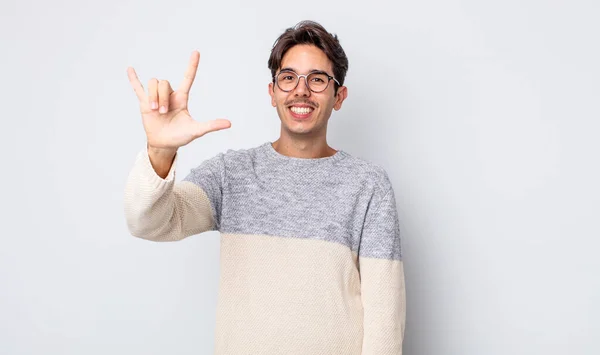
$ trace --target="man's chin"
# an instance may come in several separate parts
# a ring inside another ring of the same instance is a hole
[[[298,135],[304,135],[308,134],[313,133],[314,129],[313,125],[309,125],[301,123],[296,125],[293,121],[291,124],[284,124],[283,127],[285,130],[291,134]]]
[[[306,135],[311,133],[312,132],[310,129],[292,128],[290,130],[289,126],[287,130],[290,134],[299,135]]]

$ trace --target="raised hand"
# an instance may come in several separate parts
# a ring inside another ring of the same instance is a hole
[[[231,122],[225,119],[218,119],[200,122],[193,119],[188,110],[189,93],[195,78],[201,53],[194,51],[191,56],[184,78],[179,88],[175,92],[168,81],[152,78],[149,82],[147,95],[132,66],[127,69],[129,80],[138,98],[144,127],[146,133],[149,150],[162,151],[167,156],[174,156],[178,148],[185,145],[207,133],[231,127]]]

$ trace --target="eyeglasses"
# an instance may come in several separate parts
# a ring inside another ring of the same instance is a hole
[[[280,89],[285,92],[289,92],[295,89],[299,83],[301,77],[304,77],[308,87],[312,92],[319,93],[327,89],[330,81],[333,80],[340,86],[342,85],[333,77],[322,71],[317,71],[304,75],[300,75],[290,70],[284,70],[274,77],[275,82]]]

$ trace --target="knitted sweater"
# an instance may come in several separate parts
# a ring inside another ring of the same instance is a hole
[[[180,182],[175,182],[175,162],[164,180],[153,171],[146,149],[140,152],[129,176],[125,193],[125,215],[131,235],[154,241],[175,241],[202,232],[216,230],[220,232],[220,273],[216,324],[215,355],[254,355],[376,355],[401,354],[405,322],[405,289],[399,225],[393,188],[384,169],[341,150],[329,157],[311,159],[288,157],[278,153],[269,142],[253,148],[227,151],[204,161]]]

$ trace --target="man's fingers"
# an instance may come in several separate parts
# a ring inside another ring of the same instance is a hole
[[[167,80],[160,80],[158,84],[158,97],[159,113],[163,114],[168,112],[169,108],[169,99],[171,94],[173,90],[170,84]]]
[[[196,129],[195,136],[200,137],[210,132],[226,129],[231,127],[231,122],[226,119],[216,119],[210,121],[200,122],[196,122]]]
[[[200,57],[200,53],[197,51],[193,51],[189,63],[188,67],[185,73],[184,78],[179,88],[179,91],[188,94],[194,81],[199,63]]]
[[[153,78],[149,80],[148,87],[148,103],[151,109],[154,110],[158,109],[158,80],[155,78]]]
[[[128,78],[134,90],[134,91],[140,102],[143,102],[147,100],[146,95],[143,87],[133,67],[128,67],[127,70]]]

